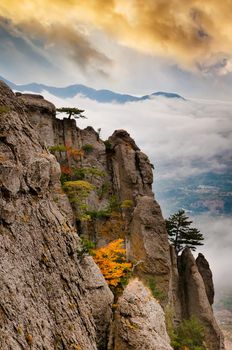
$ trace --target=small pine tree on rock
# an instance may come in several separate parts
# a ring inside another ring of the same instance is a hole
[[[178,212],[170,216],[166,221],[166,226],[168,233],[170,242],[174,246],[177,256],[185,247],[189,247],[191,250],[195,251],[197,246],[203,245],[202,240],[203,242],[204,238],[202,234],[197,228],[191,227],[192,222],[186,214],[184,210],[179,210]]]
[[[57,108],[56,111],[60,113],[64,113],[68,115],[68,119],[72,119],[70,118],[73,117],[76,119],[81,118],[87,119],[86,118],[82,113],[85,111],[77,108],[65,107],[60,107],[62,108]]]

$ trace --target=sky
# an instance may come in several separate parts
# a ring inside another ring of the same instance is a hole
[[[214,174],[231,174],[232,118],[231,88],[232,84],[232,24],[231,20],[232,0],[106,0],[0,0],[0,75],[15,83],[22,84],[34,82],[57,86],[64,86],[77,83],[100,89],[106,89],[140,96],[158,91],[177,92],[187,100],[170,100],[159,98],[144,102],[130,103],[124,105],[108,104],[101,104],[79,96],[65,101],[43,92],[46,98],[54,102],[57,106],[72,105],[85,109],[88,119],[78,122],[81,128],[90,125],[102,129],[101,134],[105,139],[116,129],[126,128],[139,146],[150,158],[155,167],[155,181],[168,181],[186,179],[208,172]],[[203,249],[210,261],[217,283],[222,283],[222,280],[231,280],[228,266],[232,264],[230,249],[232,245],[231,219],[225,215],[208,212],[194,218],[206,235],[206,243]],[[164,214],[168,215],[168,201],[162,205]]]
[[[92,0],[88,1],[78,0],[0,0],[0,70],[2,76],[17,83],[28,83],[33,81],[61,86],[76,83],[81,83],[97,88],[106,88],[118,91],[141,95],[159,90],[174,91],[191,98],[217,98],[223,100],[230,100],[230,89],[232,78],[232,28],[231,21],[232,1],[201,0]]]

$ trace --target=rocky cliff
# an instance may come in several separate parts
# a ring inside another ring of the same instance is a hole
[[[209,267],[201,255],[196,262],[190,252],[184,252],[179,262],[169,244],[164,219],[152,192],[153,172],[148,157],[142,153],[128,133],[118,129],[105,143],[100,139],[99,134],[90,127],[80,130],[73,119],[56,119],[55,107],[40,96],[15,94],[4,84],[0,83],[0,181],[1,195],[0,199],[1,231],[0,237],[1,261],[0,272],[2,280],[0,306],[0,349],[7,349],[106,349],[111,350],[144,348],[170,350],[170,343],[165,328],[163,311],[146,287],[151,287],[164,310],[172,310],[172,317],[176,325],[184,318],[195,314],[204,325],[206,332],[206,342],[209,350],[223,349],[223,341],[212,312],[212,280]],[[134,264],[133,275],[139,279],[129,283],[119,300],[114,316],[111,310],[113,296],[98,268],[89,256],[80,257],[81,245],[79,236],[87,237],[99,247],[119,237],[125,240],[127,256]],[[68,176],[74,171],[77,178],[91,183],[91,189],[81,202],[81,196],[78,203],[70,202],[60,186],[60,177]]]
[[[182,317],[186,319],[194,315],[198,318],[204,327],[208,348],[214,350],[219,350],[224,349],[224,344],[222,335],[213,314],[213,311],[211,307],[211,300],[207,294],[209,284],[206,283],[206,279],[202,276],[202,271],[204,276],[212,274],[208,266],[205,266],[205,259],[201,254],[198,258],[198,265],[189,248],[185,248],[180,258],[179,264],[180,278],[180,289],[182,304]],[[211,297],[212,292],[210,294]]]
[[[60,183],[60,167],[55,158],[41,145],[38,135],[30,123],[25,107],[2,82],[0,88],[0,192],[0,213],[1,217],[0,228],[0,247],[1,253],[0,276],[1,281],[0,294],[0,346],[1,350],[42,349],[95,349],[105,348],[107,340],[107,333],[111,317],[112,294],[93,260],[89,257],[80,262],[77,255],[80,244],[73,222],[71,208],[66,196],[61,192]]]

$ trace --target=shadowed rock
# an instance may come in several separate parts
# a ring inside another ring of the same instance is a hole
[[[207,295],[209,302],[212,305],[214,301],[214,289],[213,278],[211,270],[208,262],[205,258],[203,254],[199,253],[197,258],[196,261],[197,266],[200,273],[202,277],[204,282]]]
[[[180,258],[179,264],[180,282],[180,289],[182,293],[182,301],[181,299],[183,318],[190,318],[193,314],[197,317],[204,327],[205,334],[205,338],[207,346],[210,350],[224,350],[224,341],[222,333],[218,326],[214,316],[212,308],[209,302],[204,283],[203,279],[199,271],[195,260],[189,248],[185,248]]]

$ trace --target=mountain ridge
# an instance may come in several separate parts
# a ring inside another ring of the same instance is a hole
[[[74,97],[79,94],[92,100],[102,103],[108,103],[112,102],[122,104],[130,102],[137,102],[141,101],[148,100],[155,97],[162,97],[170,99],[176,99],[185,100],[182,96],[176,93],[159,91],[147,95],[139,96],[134,96],[129,94],[125,94],[117,93],[107,89],[99,89],[99,90],[86,86],[82,84],[74,84],[63,87],[59,87],[49,86],[45,84],[32,83],[26,84],[16,84],[0,76],[0,80],[4,81],[11,89],[16,90],[20,92],[26,92],[41,93],[44,91],[46,91],[57,97],[62,98],[70,98]]]

